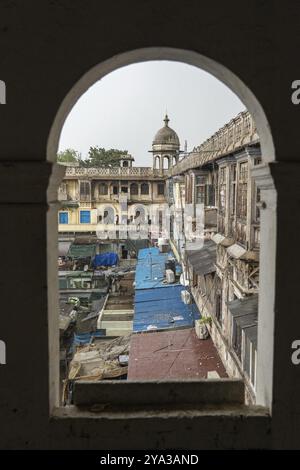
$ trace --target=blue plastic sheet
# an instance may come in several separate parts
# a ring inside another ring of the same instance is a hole
[[[93,267],[102,266],[113,266],[118,264],[119,260],[119,258],[117,254],[113,252],[109,252],[101,254],[95,256],[93,262]]]
[[[95,330],[97,331],[87,333],[79,334],[74,334],[74,345],[79,346],[85,344],[87,344],[91,342],[92,338],[97,338],[105,336],[105,334],[104,330]]]
[[[165,279],[165,264],[170,257],[174,258],[172,253],[161,253],[157,247],[139,250],[138,261],[136,268],[135,283],[136,289],[147,289],[161,287],[169,287],[169,285],[163,282]],[[177,268],[178,264],[175,268],[177,272]]]
[[[133,325],[133,331],[136,332],[182,328],[194,327],[194,320],[201,317],[198,310],[196,304],[185,304],[181,299],[181,291],[186,289],[182,285],[172,286],[170,285],[166,289],[155,288],[136,291],[135,300],[135,309]]]

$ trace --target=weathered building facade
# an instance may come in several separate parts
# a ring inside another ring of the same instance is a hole
[[[171,177],[173,184],[173,197],[170,201],[174,206],[178,227],[172,230],[175,235],[182,234],[178,243],[178,236],[173,236],[173,244],[186,269],[186,276],[195,300],[203,316],[211,317],[210,333],[231,377],[243,377],[246,384],[247,401],[255,402],[258,297],[259,283],[259,242],[260,194],[251,175],[251,169],[261,162],[259,139],[252,118],[248,112],[244,111],[171,169]],[[186,212],[188,204],[190,217],[184,221],[181,212]]]
[[[166,114],[164,121],[165,125],[157,132],[152,143],[153,167],[136,167],[132,166],[133,157],[126,155],[120,160],[120,167],[110,168],[97,168],[67,167],[65,177],[59,189],[58,197],[62,205],[59,215],[59,233],[67,235],[84,233],[101,234],[111,239],[124,238],[131,233],[133,237],[138,230],[140,238],[148,238],[149,233],[152,238],[157,238],[161,234],[166,201],[166,180],[171,166],[179,160],[179,140],[177,135],[168,125],[169,119]]]

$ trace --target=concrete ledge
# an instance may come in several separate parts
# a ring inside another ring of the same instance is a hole
[[[177,406],[142,406],[133,408],[120,407],[112,408],[104,406],[80,407],[70,406],[53,409],[49,423],[51,439],[47,446],[57,449],[72,448],[71,443],[75,443],[76,449],[118,450],[123,449],[183,449],[190,450],[201,449],[205,450],[214,449],[267,449],[271,447],[272,435],[272,420],[267,410],[263,407],[239,405],[228,405]],[[69,429],[67,434],[64,429]]]
[[[55,420],[66,419],[83,419],[116,420],[145,419],[149,420],[156,419],[164,419],[168,418],[181,419],[190,418],[194,419],[199,418],[221,419],[226,417],[234,419],[249,418],[256,418],[261,420],[270,426],[271,418],[269,411],[264,407],[253,405],[232,405],[228,404],[218,405],[203,405],[197,406],[188,405],[182,406],[169,405],[164,406],[116,407],[97,405],[81,407],[80,408],[74,405],[55,408],[51,414],[51,419]]]
[[[242,405],[244,402],[244,382],[240,380],[225,379],[219,380],[208,379],[210,380],[165,381],[163,382],[151,381],[137,382],[133,381],[127,382],[117,381],[101,382],[81,381],[75,382],[74,391],[74,405],[79,406],[88,406],[98,404],[103,404],[111,406],[120,405],[128,406],[147,405],[170,405],[191,404],[195,405],[202,404],[212,405],[213,404],[238,404]]]

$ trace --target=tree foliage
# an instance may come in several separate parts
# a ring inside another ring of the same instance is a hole
[[[107,150],[98,146],[90,147],[87,159],[82,162],[84,166],[93,167],[115,167],[120,166],[120,160],[122,156],[129,152],[126,150],[111,149]]]
[[[57,161],[60,162],[80,162],[81,160],[81,153],[71,148],[69,148],[62,151],[60,151],[57,155]]]
[[[93,146],[95,147],[90,147],[87,158],[83,159],[81,153],[71,148],[65,150],[58,153],[57,158],[57,162],[78,162],[80,166],[89,167],[108,167],[108,168],[120,166],[120,161],[123,156],[128,154],[128,150],[109,149],[107,150],[98,146]]]

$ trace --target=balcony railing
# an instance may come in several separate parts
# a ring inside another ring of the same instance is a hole
[[[204,164],[217,158],[232,152],[248,144],[252,144],[259,141],[259,137],[256,128],[253,117],[246,111],[239,114],[199,146],[194,148],[192,152],[188,154],[185,158],[175,165],[170,171],[171,175],[176,175],[193,168],[196,168]]]
[[[150,167],[134,167],[130,168],[116,167],[112,168],[96,167],[91,168],[79,167],[67,167],[65,175],[67,177],[81,177],[79,176],[100,178],[102,177],[107,179],[113,177],[113,178],[132,177],[162,177],[168,175],[168,170],[162,170],[154,169]]]

